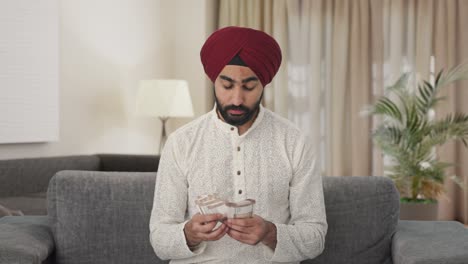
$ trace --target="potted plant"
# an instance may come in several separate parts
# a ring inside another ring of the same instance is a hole
[[[445,98],[437,96],[441,89],[448,84],[468,77],[468,63],[438,73],[433,84],[426,80],[413,81],[415,74],[404,73],[393,86],[386,88],[385,94],[365,111],[369,115],[381,116],[381,123],[373,132],[373,141],[381,150],[385,158],[389,160],[389,164],[384,167],[384,174],[392,179],[400,193],[401,204],[400,219],[427,220],[435,220],[437,215],[437,200],[444,192],[444,179],[450,178],[460,185],[459,180],[456,176],[447,177],[445,170],[454,164],[440,161],[436,155],[435,147],[440,146],[451,140],[459,140],[467,147],[468,129],[468,115],[461,113],[452,113],[440,118],[435,119],[435,110],[437,106]]]

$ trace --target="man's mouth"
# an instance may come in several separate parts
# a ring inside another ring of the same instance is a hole
[[[234,115],[242,115],[246,112],[242,110],[229,110],[229,112],[228,110],[229,114]]]

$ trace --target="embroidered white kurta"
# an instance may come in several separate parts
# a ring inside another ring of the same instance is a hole
[[[324,203],[322,181],[319,170],[319,162],[307,137],[291,122],[260,105],[260,110],[252,126],[243,134],[239,136],[237,127],[227,124],[218,117],[215,104],[213,110],[176,130],[169,137],[161,155],[156,181],[154,201],[150,222],[150,240],[156,254],[163,259],[172,259],[171,263],[273,263],[277,262],[298,263],[302,260],[316,257],[323,251],[327,226]],[[233,201],[243,200],[248,198],[255,199],[254,213],[275,224],[277,229],[277,245],[274,251],[261,243],[254,246],[242,243],[226,235],[218,241],[204,241],[193,253],[187,246],[183,230],[185,223],[198,211],[195,205],[195,200],[199,195],[216,193],[222,198]]]

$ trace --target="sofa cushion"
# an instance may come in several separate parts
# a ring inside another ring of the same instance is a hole
[[[19,210],[14,210],[9,208],[5,206],[0,203],[0,218],[4,216],[23,216],[24,214]]]
[[[441,263],[460,264],[466,264],[468,261],[468,229],[464,227],[461,223],[453,221],[400,221],[393,240],[392,253],[395,264],[437,264]]]
[[[48,217],[44,216],[7,216],[0,219],[0,263],[18,263],[25,264],[44,263],[49,256],[51,256],[54,249],[54,242],[50,227],[50,221]]]
[[[20,196],[31,193],[46,192],[49,181],[56,172],[67,169],[72,170],[99,170],[100,162],[98,157],[93,155],[78,155],[76,156],[46,157],[36,158],[29,158],[5,160],[0,160],[0,197]],[[16,208],[21,210],[23,208]]]
[[[164,263],[156,257],[149,241],[149,220],[152,206],[156,173],[140,172],[107,172],[61,171],[51,180],[48,193],[49,204],[48,211],[54,222],[57,261],[64,264],[73,263]],[[324,190],[327,218],[329,225],[324,252],[317,258],[302,263],[333,263],[386,264],[391,262],[391,240],[398,222],[399,200],[397,191],[392,181],[383,177],[324,177]]]
[[[324,251],[318,258],[303,262],[313,264],[322,263],[345,264],[373,264],[377,263],[382,264],[391,263],[391,242],[397,226],[399,214],[399,195],[392,181],[387,178],[376,176],[372,177],[324,177],[323,179],[328,229]]]
[[[3,205],[4,207],[14,211],[20,212],[25,215],[46,215],[47,211],[46,192],[38,192],[40,193],[27,194],[20,196],[0,197],[0,205]]]
[[[84,263],[108,263],[119,264],[130,263],[134,264],[145,263],[166,263],[157,258],[150,244],[149,237],[149,222],[153,199],[156,172],[109,172],[87,171],[61,171],[54,176],[49,184],[48,195],[48,212],[53,221],[54,236],[56,243],[56,261],[63,264]]]

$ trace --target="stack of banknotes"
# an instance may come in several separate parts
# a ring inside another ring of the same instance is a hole
[[[195,203],[198,209],[201,214],[214,214],[219,213],[224,215],[228,218],[241,218],[252,217],[253,209],[254,203],[255,205],[255,200],[251,199],[247,199],[240,201],[236,202],[232,202],[226,201],[222,199],[216,194],[210,194],[206,195],[202,195],[197,197]]]

